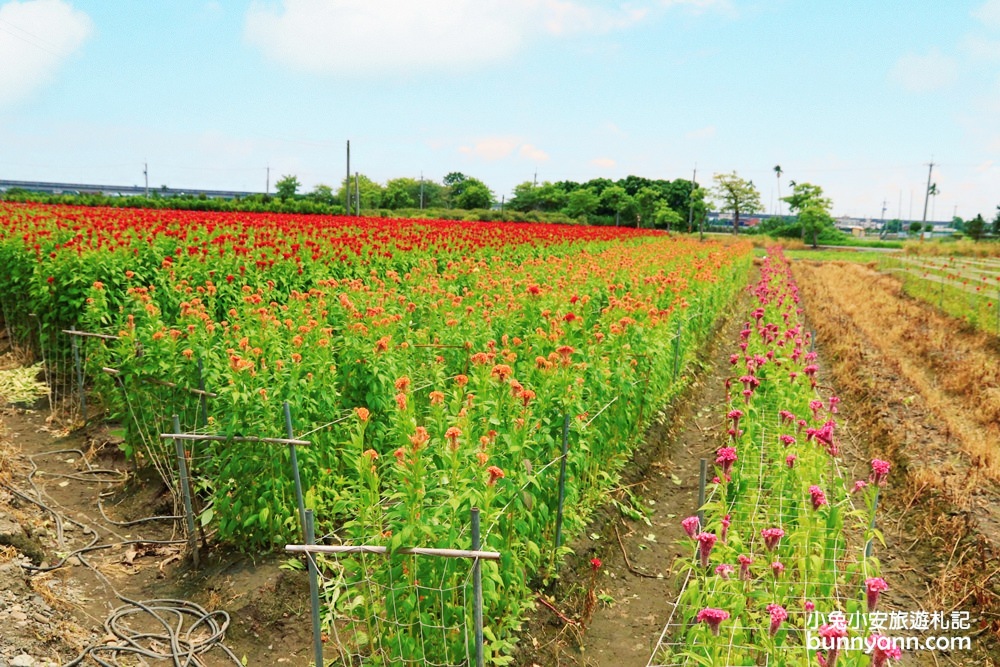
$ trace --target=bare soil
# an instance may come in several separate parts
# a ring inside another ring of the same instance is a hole
[[[45,419],[48,412],[6,408],[0,412],[2,461],[0,496],[0,529],[17,537],[0,541],[15,544],[0,548],[0,600],[9,603],[0,606],[0,666],[17,658],[35,665],[62,665],[76,658],[87,647],[109,640],[103,623],[124,598],[135,600],[172,599],[192,601],[210,611],[225,610],[231,618],[224,643],[249,665],[308,665],[311,661],[311,638],[307,583],[302,573],[278,568],[286,559],[277,554],[259,558],[225,549],[209,548],[198,571],[183,554],[183,544],[126,543],[136,540],[165,541],[180,539],[180,529],[173,520],[145,522],[134,526],[117,526],[103,518],[97,503],[101,493],[106,492],[104,508],[109,519],[120,522],[174,513],[171,498],[159,478],[131,479],[127,485],[95,481],[125,476],[128,467],[118,451],[100,432],[64,434]],[[27,565],[57,566],[65,554],[88,545],[93,539],[96,531],[97,543],[113,546],[72,557],[54,571],[40,573],[25,569]],[[220,649],[202,655],[202,665],[234,665]],[[39,499],[63,519],[64,543],[60,546],[53,514],[24,497]],[[84,456],[90,467],[121,471],[121,475],[88,475]]]

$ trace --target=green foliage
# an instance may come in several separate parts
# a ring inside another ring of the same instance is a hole
[[[311,199],[326,205],[333,205],[336,201],[333,190],[329,185],[323,184],[321,183],[316,185],[309,197]]]
[[[363,213],[369,212],[380,207],[382,202],[383,190],[382,186],[363,174],[358,174],[349,178],[349,184],[351,201],[354,202],[358,191],[360,191],[360,205]],[[337,201],[345,201],[345,178],[342,182],[337,194]],[[352,210],[356,204],[352,203]]]
[[[591,188],[580,188],[569,193],[564,211],[567,216],[587,222],[595,214],[600,203],[597,193]]]
[[[293,175],[286,175],[276,182],[276,190],[278,198],[284,202],[294,197],[301,185],[297,177]]]
[[[490,208],[494,202],[493,192],[482,182],[476,179],[469,178],[461,182],[461,186],[459,191],[454,198],[454,205],[458,208],[467,210],[474,209],[481,209]]]
[[[811,238],[813,247],[817,247],[818,243],[818,239],[822,231],[834,228],[835,224],[833,219],[821,202],[815,200],[808,203],[802,208],[798,210],[798,219],[801,226],[804,236]]]
[[[763,208],[758,191],[753,183],[739,177],[735,171],[728,174],[717,174],[713,177],[714,185],[710,193],[721,212],[729,212],[733,214],[733,234],[738,233],[740,215],[755,213]]]
[[[986,223],[981,214],[977,214],[977,216],[965,224],[965,233],[975,241],[978,241],[983,235],[986,229]]]
[[[817,207],[827,212],[831,211],[832,201],[828,198],[823,196],[823,191],[821,187],[807,182],[799,183],[793,183],[793,190],[792,194],[781,199],[789,204],[789,209],[791,213],[796,213],[808,207]]]

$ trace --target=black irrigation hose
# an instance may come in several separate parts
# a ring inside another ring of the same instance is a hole
[[[144,663],[143,658],[172,661],[174,667],[189,667],[202,664],[198,656],[216,648],[221,649],[235,665],[242,665],[241,661],[222,641],[230,622],[229,614],[222,610],[211,612],[190,601],[167,599],[136,601],[120,596],[107,577],[85,559],[84,555],[93,551],[135,544],[151,544],[155,545],[184,544],[186,540],[130,540],[98,545],[99,535],[95,529],[69,517],[65,517],[39,499],[43,496],[32,478],[40,471],[34,461],[34,457],[64,453],[84,454],[79,450],[57,450],[28,457],[33,467],[27,478],[37,498],[7,484],[0,485],[18,497],[39,507],[53,516],[56,523],[59,544],[63,542],[63,520],[79,526],[84,534],[93,536],[87,545],[69,552],[56,564],[44,567],[22,564],[22,568],[34,572],[48,572],[61,568],[73,557],[92,570],[125,605],[114,610],[104,623],[107,634],[117,638],[119,643],[88,646],[74,659],[61,667],[76,667],[89,657],[103,667],[120,667],[117,656],[130,655]],[[128,626],[125,619],[139,616],[163,626],[163,633],[140,632]],[[105,474],[118,472],[91,468],[78,475],[50,475],[86,481],[85,474]],[[119,525],[129,525],[173,517],[150,517]],[[172,616],[176,624],[171,624],[166,616]],[[107,518],[98,500],[102,516]],[[192,621],[185,629],[185,619]],[[110,654],[107,659],[98,654]],[[113,480],[96,480],[104,483]]]

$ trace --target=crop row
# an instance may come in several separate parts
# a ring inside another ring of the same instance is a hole
[[[880,258],[880,269],[898,276],[906,293],[932,304],[952,316],[967,322],[973,327],[1000,335],[1000,265],[986,260],[964,260],[960,258],[918,258],[887,256]]]
[[[899,653],[878,634],[879,594],[887,588],[869,545],[882,538],[873,527],[879,487],[885,484],[890,464],[873,459],[868,479],[849,480],[841,466],[840,435],[837,419],[839,399],[818,383],[818,367],[787,260],[775,248],[763,264],[761,278],[753,290],[755,303],[731,355],[732,376],[726,383],[730,411],[723,417],[728,438],[717,452],[709,499],[698,514],[683,520],[692,557],[682,570],[684,584],[677,607],[652,664],[745,665],[845,665],[883,665]],[[854,636],[872,655],[843,648]]]
[[[527,225],[464,224],[204,214],[176,221],[162,212],[8,208],[0,250],[7,275],[0,296],[9,323],[30,312],[39,313],[43,332],[70,325],[115,337],[84,348],[92,396],[126,424],[126,452],[172,479],[172,456],[155,435],[170,430],[170,414],[178,412],[184,429],[233,436],[285,436],[281,403],[291,404],[296,433],[312,442],[297,453],[306,499],[328,540],[356,544],[466,548],[472,543],[465,519],[474,505],[482,509],[483,547],[503,553],[499,564],[485,564],[483,586],[491,658],[505,654],[528,601],[530,584],[555,572],[556,467],[564,425],[569,422],[565,532],[572,536],[611,485],[650,415],[685,387],[689,364],[742,283],[750,262],[749,247],[694,243],[657,234]],[[468,575],[429,559],[404,563],[392,558],[359,568],[327,562],[327,628],[342,630],[356,659],[376,664],[440,657],[469,640],[461,631],[426,637],[421,627],[456,627],[451,616],[466,614],[465,603],[442,597],[461,589]],[[204,508],[199,518],[220,539],[258,550],[300,539],[288,450],[202,440],[186,452]],[[212,395],[206,407],[161,384],[164,379],[182,387],[204,386]]]

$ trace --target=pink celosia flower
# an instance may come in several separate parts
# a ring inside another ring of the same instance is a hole
[[[766,609],[770,616],[770,626],[769,631],[770,635],[774,636],[780,627],[781,623],[785,621],[788,617],[788,613],[783,606],[774,603],[767,605]]]
[[[797,432],[801,432],[803,428],[807,426],[807,422],[801,419],[796,422],[797,428]]]
[[[731,365],[735,365],[738,363],[740,355],[738,354],[732,354],[730,357],[730,363]]]
[[[901,649],[893,643],[891,639],[878,633],[873,633],[868,639],[866,643],[871,649],[872,656],[871,667],[887,667],[889,659],[900,660],[902,653]]]
[[[855,493],[859,492],[863,490],[867,487],[867,482],[863,480],[857,480],[854,484],[853,488],[851,493]]]
[[[780,528],[766,528],[761,531],[761,534],[765,541],[765,545],[769,551],[774,551],[777,547],[781,537],[784,535],[784,531]]]
[[[700,528],[700,521],[698,516],[690,516],[681,521],[682,526],[690,538],[695,539]]]
[[[815,604],[811,601],[807,600],[804,604],[804,610],[807,612],[813,612],[815,609]]]
[[[810,401],[809,406],[813,414],[813,419],[818,421],[819,417],[819,411],[823,409],[824,405],[823,401],[818,400]]]
[[[796,460],[797,460],[797,455],[793,454],[789,454],[784,461],[789,468],[793,468]]]
[[[730,576],[734,571],[734,567],[729,564],[719,564],[715,569],[715,573],[723,579],[729,580]]]
[[[835,667],[840,648],[840,641],[847,636],[847,628],[839,624],[822,624],[818,631],[821,647],[826,650],[826,654],[817,654],[817,659],[821,667]]]
[[[780,578],[781,574],[785,571],[785,567],[782,563],[778,561],[773,561],[770,566],[773,575],[776,580]]]
[[[779,439],[783,444],[786,448],[796,442],[795,438],[790,435],[784,434],[780,435]]]
[[[865,580],[867,605],[869,613],[875,610],[877,606],[880,593],[888,589],[888,585],[881,577],[876,578],[869,578]]]
[[[875,459],[871,461],[872,473],[871,482],[880,486],[884,486],[888,474],[891,466],[890,462],[879,459]]]
[[[726,541],[729,526],[731,525],[731,516],[728,514],[724,516],[721,522],[722,527],[720,533],[722,542],[725,543]]]
[[[732,467],[733,463],[737,460],[737,456],[735,448],[729,447],[724,447],[719,449],[717,453],[716,464],[721,466],[724,475],[728,475]]]
[[[838,410],[838,405],[840,401],[839,397],[835,396],[830,396],[829,401],[829,411],[833,414],[837,414]]]
[[[738,556],[738,561],[740,565],[740,580],[750,580],[751,578],[749,567],[753,563],[753,559],[746,555],[742,554]]]
[[[721,622],[729,618],[729,613],[724,610],[712,608],[705,608],[698,612],[696,619],[699,622],[705,622],[710,628],[713,635],[718,635]]]
[[[714,533],[702,532],[696,538],[699,544],[699,554],[701,561],[702,567],[708,567],[709,563],[709,556],[717,538]]]
[[[726,415],[733,423],[733,428],[735,429],[739,427],[739,422],[744,414],[741,410],[733,409]]]
[[[814,510],[818,510],[821,506],[829,504],[825,495],[825,494],[820,487],[816,485],[812,485],[809,490]]]
[[[787,410],[783,410],[778,413],[781,418],[781,422],[783,425],[787,423],[788,424],[794,423],[796,418],[794,414]]]

